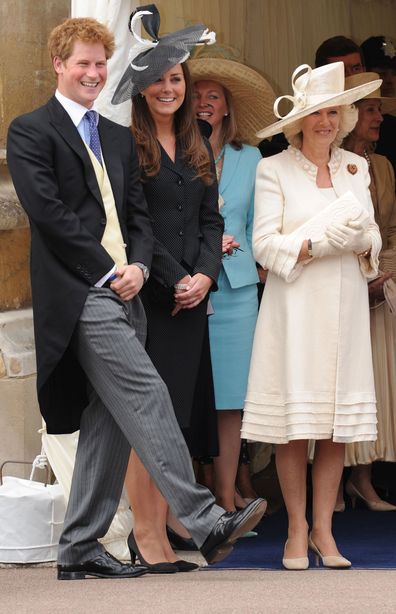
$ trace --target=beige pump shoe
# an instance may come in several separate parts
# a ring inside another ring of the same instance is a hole
[[[309,535],[308,540],[308,544],[309,548],[315,555],[316,566],[319,567],[319,562],[321,559],[323,567],[332,568],[339,568],[339,569],[351,567],[352,563],[344,557],[339,555],[335,555],[325,556],[321,553],[319,549],[312,540],[311,535]]]
[[[396,506],[383,500],[374,501],[370,501],[365,498],[357,489],[352,482],[347,482],[345,488],[346,492],[351,499],[352,507],[355,508],[356,504],[356,498],[361,499],[371,511],[396,511]]]
[[[309,561],[308,557],[288,558],[283,557],[282,562],[285,569],[290,570],[304,570],[308,569],[309,565]],[[287,540],[285,544],[285,548],[286,550]]]

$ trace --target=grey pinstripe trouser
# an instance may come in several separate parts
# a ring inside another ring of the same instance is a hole
[[[146,319],[140,298],[124,303],[111,290],[91,288],[72,341],[72,345],[90,382],[89,403],[82,416],[79,441],[70,495],[63,532],[59,544],[58,562],[66,566],[92,558],[104,549],[96,540],[105,535],[115,513],[120,498],[131,446],[134,448],[169,504],[171,509],[191,534],[197,545],[201,545],[224,510],[215,505],[213,497],[208,490],[196,484],[189,453],[176,419],[167,389],[144,350]]]

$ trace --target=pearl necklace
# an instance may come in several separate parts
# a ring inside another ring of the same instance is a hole
[[[369,167],[371,166],[371,161],[369,155],[365,149],[363,152],[363,154],[366,160]]]

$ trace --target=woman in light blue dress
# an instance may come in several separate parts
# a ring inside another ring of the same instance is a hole
[[[225,223],[223,239],[223,260],[216,293],[211,294],[210,300],[215,312],[209,317],[209,329],[216,407],[218,414],[219,456],[214,458],[215,480],[215,493],[218,504],[230,511],[235,510],[235,486],[240,448],[241,411],[244,405],[253,339],[258,309],[257,285],[259,278],[251,247],[256,166],[261,158],[259,150],[244,143],[254,137],[254,121],[247,125],[246,118],[251,119],[251,109],[264,99],[273,100],[272,91],[267,83],[259,74],[245,66],[229,60],[206,58],[190,61],[189,65],[194,82],[196,112],[199,119],[208,121],[213,129],[210,140],[215,158],[217,176],[219,184],[219,208]],[[258,83],[262,89],[259,96],[256,88]],[[237,93],[244,89],[245,99]],[[241,121],[244,129],[241,135]]]

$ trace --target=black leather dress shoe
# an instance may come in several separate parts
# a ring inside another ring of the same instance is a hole
[[[247,505],[244,509],[234,512],[227,512],[222,515],[214,526],[211,532],[200,549],[202,554],[208,563],[215,563],[224,559],[233,550],[233,545],[239,537],[256,526],[264,514],[268,503],[264,499],[258,498]]]
[[[122,563],[106,551],[96,557],[81,564],[72,565],[68,566],[64,565],[58,565],[58,580],[77,580],[84,579],[88,576],[100,578],[131,578],[138,577],[146,573],[147,569],[143,566],[135,566]]]

